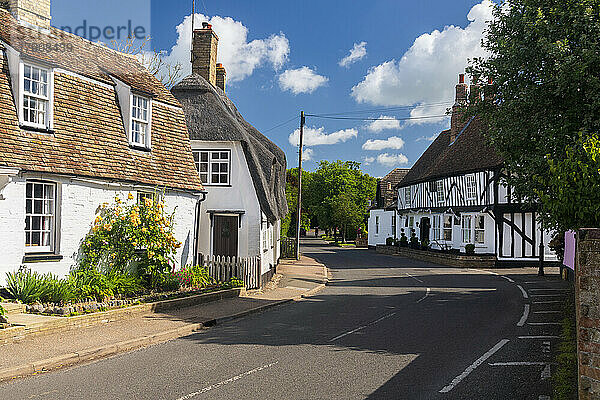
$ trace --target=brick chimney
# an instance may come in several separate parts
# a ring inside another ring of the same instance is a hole
[[[465,74],[459,74],[459,82],[456,86],[456,91],[455,102],[452,107],[451,122],[450,143],[454,142],[456,138],[464,126],[465,122],[464,113],[464,109],[467,105],[468,97],[468,87],[465,81]]]
[[[220,88],[221,90],[225,91],[226,71],[222,64],[217,62],[216,67],[216,86]]]
[[[474,76],[471,83],[469,91],[469,103],[473,103],[474,104],[482,100],[482,93],[481,86],[479,83],[479,78],[478,76]]]
[[[192,73],[197,74],[203,77],[214,86],[217,86],[217,69],[216,65],[218,44],[218,37],[212,29],[212,25],[206,22],[202,22],[202,29],[194,30],[193,35],[192,64]]]
[[[19,21],[25,22],[42,28],[48,29],[50,28],[51,14],[51,0],[9,0],[9,9],[12,15]]]

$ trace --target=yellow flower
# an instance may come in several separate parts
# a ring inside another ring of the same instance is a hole
[[[144,200],[144,203],[146,207],[150,207],[152,205],[152,201],[151,199],[146,197]]]
[[[95,224],[98,224],[101,220],[101,216],[98,215],[95,220]]]
[[[121,201],[118,195],[116,196],[115,197],[115,201],[118,205],[119,204],[121,203]]]
[[[131,193],[128,194],[128,199],[131,200],[134,198],[133,194]]]

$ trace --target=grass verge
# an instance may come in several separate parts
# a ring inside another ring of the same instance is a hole
[[[553,396],[553,400],[566,400],[577,399],[577,353],[576,330],[576,318],[574,289],[571,287],[567,295],[565,305],[564,303],[561,335],[561,339],[556,357],[557,369],[552,378]]]

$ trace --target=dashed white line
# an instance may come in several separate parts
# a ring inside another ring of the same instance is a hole
[[[539,400],[551,400],[551,397],[549,396],[544,395],[540,395],[538,399]]]
[[[527,293],[521,285],[517,285],[517,286],[520,290],[522,293],[523,298],[526,299],[528,298],[528,294]]]
[[[352,330],[339,335],[329,340],[329,342],[332,342],[341,338],[349,335],[359,331],[365,328],[375,324],[379,322],[396,314],[395,312],[386,315],[372,322],[362,326],[360,326]]]
[[[564,303],[564,301],[534,301],[531,303],[536,304],[549,304]]]
[[[540,335],[534,336],[536,335],[533,335],[529,336],[518,336],[519,339],[550,339],[559,338],[559,336],[551,335]]]
[[[438,392],[445,393],[449,392],[459,383],[480,365],[484,362],[495,353],[502,348],[505,344],[510,341],[507,339],[503,339],[494,346],[472,364],[462,373],[452,380],[452,382],[443,388]]]
[[[405,273],[406,275],[415,280],[421,283],[424,283],[424,281],[408,273]]]
[[[560,297],[563,295],[561,294],[532,294],[531,296],[532,298],[543,297]]]
[[[563,311],[546,310],[544,311],[536,311],[532,313],[535,314],[545,314],[556,313],[560,313]]]
[[[500,277],[506,279],[508,282],[515,283],[515,281],[509,277],[502,275],[500,275]]]
[[[420,303],[421,301],[425,300],[425,298],[429,295],[430,291],[430,290],[429,286],[426,290],[426,292],[424,296],[418,300],[417,301],[416,303]]]
[[[517,324],[517,326],[524,326],[525,323],[529,315],[530,310],[530,306],[529,304],[525,304],[523,314],[521,318]]]
[[[496,363],[488,363],[488,365],[493,366],[543,366],[550,365],[546,362],[498,362]]]
[[[529,325],[536,326],[553,325],[561,325],[561,323],[557,322],[534,322],[536,323],[531,322],[527,324]]]
[[[567,289],[548,288],[547,288],[532,288],[531,291],[566,291]]]
[[[198,391],[188,394],[177,399],[178,400],[186,400],[207,392],[211,390],[216,389],[227,384],[234,382],[242,378],[255,373],[271,367],[277,364],[278,361],[272,363],[261,366],[245,372],[241,374],[220,382],[206,387]]]
[[[545,367],[542,371],[541,374],[541,378],[544,379],[550,378],[551,374],[551,366],[548,362]]]

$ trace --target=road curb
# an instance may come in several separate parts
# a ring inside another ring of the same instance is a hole
[[[296,299],[286,299],[269,304],[260,306],[238,313],[232,315],[209,320],[201,323],[194,323],[178,328],[161,332],[151,335],[133,339],[95,348],[87,349],[72,353],[68,353],[63,355],[18,366],[4,369],[0,369],[0,382],[10,380],[16,378],[28,376],[47,371],[75,365],[124,353],[148,346],[163,343],[181,337],[187,336],[216,325],[231,321],[281,305],[294,301]]]

